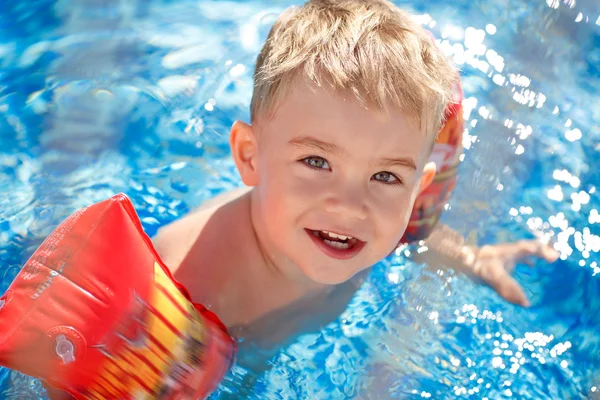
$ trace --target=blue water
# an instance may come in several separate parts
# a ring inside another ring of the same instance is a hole
[[[597,0],[566,0],[452,1],[395,2],[414,11],[441,41],[441,45],[462,70],[468,131],[459,182],[443,221],[482,243],[540,236],[551,238],[563,255],[557,263],[518,267],[515,275],[533,301],[527,311],[503,302],[492,290],[461,275],[414,263],[403,252],[378,263],[340,318],[318,331],[303,335],[270,356],[265,366],[236,365],[212,398],[285,399],[485,398],[554,399],[591,398],[600,392],[600,206],[598,165],[600,158],[600,4]],[[228,128],[235,119],[247,119],[254,59],[276,14],[295,1],[78,0],[34,0],[27,2],[2,2],[0,9],[0,292],[6,288],[32,252],[59,222],[76,209],[123,191],[132,198],[149,235],[216,194],[241,184],[228,153]],[[0,399],[45,398],[38,381],[0,368]]]

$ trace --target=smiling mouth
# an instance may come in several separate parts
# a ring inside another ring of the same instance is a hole
[[[329,231],[305,229],[313,241],[328,255],[337,259],[348,259],[354,257],[364,247],[365,242],[353,237],[334,233]]]
[[[327,245],[337,249],[343,250],[347,250],[352,248],[358,243],[358,239],[349,236],[339,235],[331,232],[325,231],[318,231],[314,230],[310,232],[315,236],[319,238],[324,241]]]

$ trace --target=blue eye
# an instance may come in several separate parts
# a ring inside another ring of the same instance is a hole
[[[403,183],[396,177],[396,176],[391,173],[383,171],[384,172],[379,172],[373,175],[372,179],[387,184],[395,185]]]
[[[308,166],[315,169],[328,169],[330,168],[328,163],[324,158],[316,156],[311,156],[300,160]]]

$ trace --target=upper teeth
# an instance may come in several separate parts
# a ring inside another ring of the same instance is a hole
[[[321,231],[333,238],[337,238],[341,240],[345,240],[352,239],[352,237],[348,236],[341,235],[326,231]]]

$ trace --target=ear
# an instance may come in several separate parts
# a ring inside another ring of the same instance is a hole
[[[420,194],[422,192],[432,183],[435,177],[436,173],[436,166],[435,162],[429,162],[424,166],[419,185],[418,193]]]
[[[230,132],[230,146],[233,158],[244,184],[248,186],[255,186],[258,184],[257,161],[257,142],[253,131],[252,126],[240,121],[236,121],[233,125]]]

